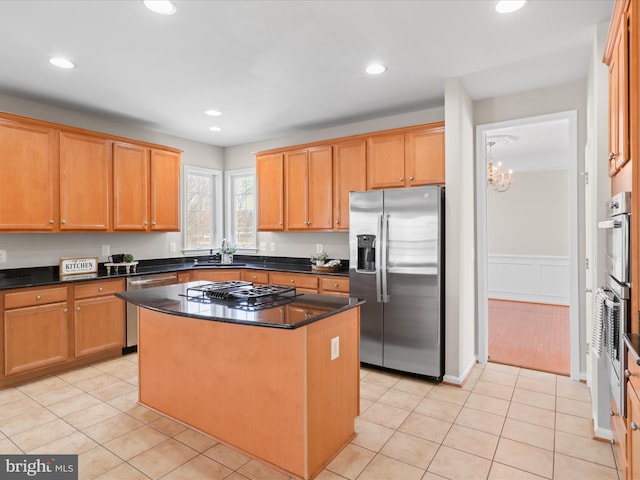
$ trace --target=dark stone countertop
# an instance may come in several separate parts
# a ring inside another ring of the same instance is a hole
[[[185,257],[139,261],[136,273],[125,274],[122,266],[118,274],[112,273],[108,275],[104,264],[100,264],[97,277],[61,280],[59,276],[59,267],[57,266],[10,269],[0,270],[0,290],[61,284],[80,281],[103,280],[150,274],[208,269],[244,268],[271,271],[282,271],[294,273],[299,273],[344,276],[349,276],[348,261],[342,259],[343,269],[338,272],[324,272],[314,271],[308,259],[284,257],[267,257],[235,255],[234,260],[235,265],[207,264],[208,257]],[[194,263],[194,258],[198,258],[197,267]]]
[[[625,333],[624,336],[624,340],[629,350],[634,358],[637,364],[640,365],[640,334]]]
[[[252,311],[236,306],[232,303],[221,300],[214,303],[197,299],[187,298],[187,290],[191,287],[209,283],[200,281],[117,293],[118,297],[141,307],[167,314],[195,319],[273,328],[294,329],[361,305],[365,302],[360,299],[311,294],[300,294],[291,297],[288,303],[262,310]]]

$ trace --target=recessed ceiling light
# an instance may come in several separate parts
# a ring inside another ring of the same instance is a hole
[[[514,12],[518,10],[524,6],[527,0],[501,0],[496,4],[495,9],[498,13],[510,13]]]
[[[64,58],[60,57],[54,57],[49,59],[49,63],[60,68],[69,69],[74,68],[75,64],[72,62]]]
[[[219,111],[212,109],[211,109],[204,112],[206,115],[213,116],[219,116],[223,114]]]
[[[367,67],[365,71],[369,74],[372,75],[377,75],[382,73],[386,71],[387,68],[383,65],[379,64],[372,64]]]
[[[144,5],[153,12],[165,15],[171,15],[176,12],[176,8],[174,4],[168,0],[143,0]]]
[[[222,131],[222,128],[217,126],[213,126],[208,129],[213,132],[218,132]]]

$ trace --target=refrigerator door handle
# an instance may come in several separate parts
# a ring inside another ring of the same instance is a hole
[[[378,218],[377,227],[377,235],[376,237],[378,245],[377,246],[377,250],[374,261],[375,261],[376,289],[376,299],[378,303],[383,303],[382,293],[381,270],[381,256],[382,248],[384,244],[381,236],[383,228],[383,216],[381,213]]]
[[[379,269],[381,278],[381,297],[383,303],[389,303],[388,288],[388,266],[389,244],[389,214],[385,214],[381,216],[382,239],[381,250],[381,264]]]

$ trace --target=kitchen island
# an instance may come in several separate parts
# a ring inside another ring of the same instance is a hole
[[[253,310],[225,302],[210,302],[198,297],[190,298],[191,290],[207,282],[191,283],[119,293],[120,298],[139,306],[139,401],[143,404],[214,437],[293,476],[306,479],[313,478],[354,437],[354,419],[359,413],[359,300],[310,294],[296,295],[271,308]]]

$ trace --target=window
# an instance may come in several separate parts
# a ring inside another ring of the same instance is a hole
[[[185,166],[184,175],[184,190],[185,194],[184,209],[184,250],[200,250],[218,248],[221,242],[222,222],[222,207],[221,172],[214,170],[190,166]]]
[[[239,250],[256,250],[256,192],[255,169],[244,169],[242,170],[233,170],[225,173],[226,179],[226,210],[227,214],[226,225],[226,232],[229,242],[236,245]]]

